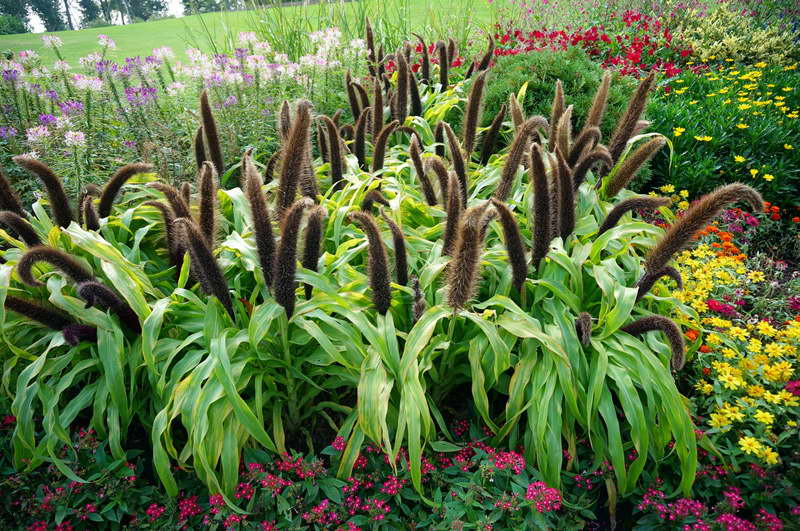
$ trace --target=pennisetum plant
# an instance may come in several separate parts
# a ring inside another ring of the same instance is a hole
[[[73,214],[71,210],[67,196],[60,178],[46,165],[37,159],[25,156],[14,156],[13,161],[23,168],[36,175],[43,183],[47,191],[50,202],[50,209],[57,224],[62,227],[68,227],[73,220]]]
[[[391,293],[388,260],[385,247],[375,218],[369,213],[362,211],[354,211],[349,214],[350,219],[359,224],[367,237],[368,247],[368,265],[369,283],[372,290],[372,298],[375,309],[380,314],[386,314],[391,306]]]
[[[208,98],[208,93],[205,89],[201,94],[200,99],[200,107],[202,123],[202,131],[205,137],[208,147],[208,154],[216,169],[217,173],[221,174],[225,172],[225,169],[222,152],[217,125]]]

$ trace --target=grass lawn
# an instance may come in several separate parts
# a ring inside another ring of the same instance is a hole
[[[426,34],[449,35],[462,42],[475,36],[475,26],[482,28],[489,27],[494,20],[498,2],[490,3],[484,0],[360,0],[345,3],[341,2],[246,11],[214,13],[153,21],[123,26],[112,26],[82,30],[53,32],[65,42],[60,52],[68,62],[74,63],[79,58],[99,49],[97,35],[106,34],[116,42],[118,48],[107,55],[117,60],[136,55],[149,55],[154,47],[169,46],[182,58],[184,48],[195,47],[208,51],[215,47],[221,50],[231,50],[234,44],[233,40],[239,31],[254,30],[274,43],[276,37],[289,43],[302,33],[336,25],[348,36],[361,36],[363,15],[369,15],[379,34],[409,38],[411,31]],[[53,51],[42,47],[41,34],[0,35],[0,51],[32,49],[42,54],[45,65],[57,59]]]

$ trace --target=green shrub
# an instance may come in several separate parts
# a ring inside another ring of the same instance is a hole
[[[15,16],[0,14],[0,35],[27,33],[28,30],[24,22],[19,18]]]

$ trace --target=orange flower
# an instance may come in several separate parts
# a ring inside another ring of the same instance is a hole
[[[781,218],[781,217],[778,213],[774,213],[769,217],[774,220],[780,220]]]
[[[769,209],[773,212],[777,212],[776,213],[780,211],[780,208],[777,206],[773,206]]]
[[[729,242],[731,241],[733,236],[731,233],[727,232],[720,232],[719,234],[719,238],[724,242]]]
[[[715,248],[719,248],[723,247],[719,244],[720,243],[715,242],[711,243],[711,246]]]
[[[690,341],[694,341],[699,337],[699,333],[698,331],[693,329],[689,329],[685,334],[685,335]]]
[[[800,223],[800,217],[796,216],[792,218],[792,222],[795,223]]]
[[[709,346],[704,344],[699,349],[700,352],[705,353],[710,353],[712,350]]]

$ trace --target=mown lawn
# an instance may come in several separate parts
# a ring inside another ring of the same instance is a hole
[[[154,47],[169,46],[181,57],[186,47],[195,47],[206,50],[216,47],[222,50],[230,50],[234,45],[233,40],[239,31],[266,29],[288,35],[299,30],[312,31],[316,29],[337,26],[348,36],[360,36],[361,21],[366,13],[382,30],[381,34],[410,36],[410,32],[428,34],[451,35],[455,38],[465,38],[475,26],[488,27],[493,21],[500,2],[489,3],[485,0],[361,0],[350,2],[337,2],[303,6],[285,6],[279,14],[272,9],[214,13],[159,20],[123,26],[112,26],[75,31],[52,32],[63,40],[64,44],[60,51],[67,62],[75,62],[78,58],[98,49],[97,35],[106,34],[116,42],[117,49],[109,52],[108,57],[116,60],[138,55],[149,55]],[[33,49],[41,54],[46,65],[56,59],[54,51],[42,48],[41,34],[0,35],[0,51]]]

